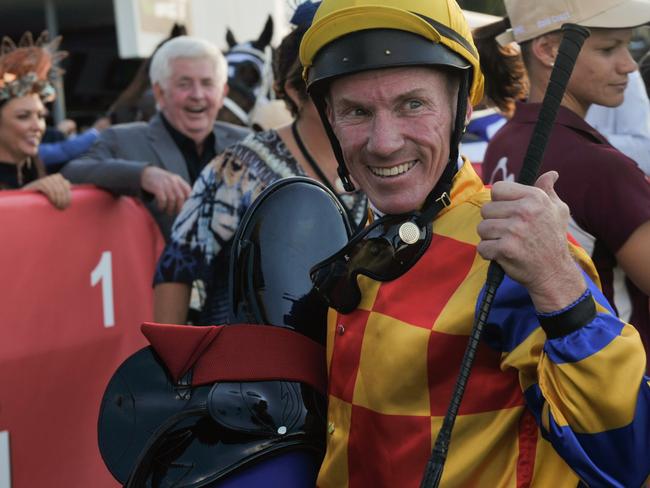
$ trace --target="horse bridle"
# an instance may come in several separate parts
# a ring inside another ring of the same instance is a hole
[[[230,88],[238,91],[248,100],[252,102],[250,110],[248,112],[230,97],[226,97],[223,102],[223,106],[227,108],[230,112],[246,126],[250,126],[251,122],[249,113],[253,111],[257,103],[258,98],[250,87],[240,82],[235,78],[228,78],[228,84]]]
[[[224,106],[234,114],[244,125],[249,126],[251,125],[250,115],[259,104],[267,103],[273,97],[272,86],[271,51],[269,46],[264,50],[258,49],[249,42],[236,45],[225,54],[229,67],[228,85],[244,96],[248,101],[253,102],[251,108],[247,111],[231,98],[227,96],[224,101]],[[246,62],[250,62],[256,69],[260,78],[260,83],[253,88],[241,82],[235,77],[234,68],[237,65]]]

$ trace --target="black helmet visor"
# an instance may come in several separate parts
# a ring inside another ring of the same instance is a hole
[[[317,54],[309,71],[307,83],[309,91],[319,90],[320,82],[341,76],[369,70],[395,67],[418,66],[443,66],[464,70],[472,68],[469,62],[443,45],[435,43],[421,36],[406,31],[391,29],[373,29],[350,33],[331,42]]]

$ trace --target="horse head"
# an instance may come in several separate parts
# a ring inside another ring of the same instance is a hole
[[[226,39],[229,49],[225,54],[228,65],[228,76],[229,94],[224,103],[224,107],[220,110],[218,119],[244,126],[250,126],[249,114],[257,104],[268,102],[273,97],[272,84],[272,49],[270,45],[274,27],[272,17],[269,15],[263,30],[258,39],[241,43],[237,42],[231,30],[227,28]]]

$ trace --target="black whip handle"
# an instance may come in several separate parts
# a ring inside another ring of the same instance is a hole
[[[572,24],[562,25],[563,36],[537,122],[530,140],[518,179],[519,184],[533,185],[536,180],[546,146],[560,105],[574,66],[583,43],[590,33],[588,29]],[[491,261],[488,268],[485,289],[463,358],[451,400],[426,468],[421,484],[421,488],[438,488],[441,479],[448,451],[452,431],[467,384],[483,330],[487,321],[496,292],[504,277],[504,271],[496,261]]]
[[[563,36],[540,111],[539,115],[526,152],[520,173],[517,182],[527,185],[533,185],[536,181],[543,156],[561,102],[579,53],[585,40],[589,35],[589,29],[573,24],[565,24],[562,28]]]

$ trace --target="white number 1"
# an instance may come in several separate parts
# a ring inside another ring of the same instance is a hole
[[[102,293],[103,315],[104,327],[111,327],[115,325],[113,296],[112,273],[112,258],[110,250],[103,252],[99,262],[91,274],[91,284],[94,288],[101,280],[102,286]]]

